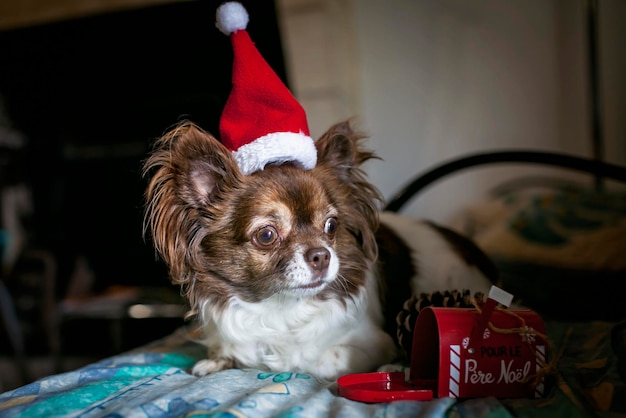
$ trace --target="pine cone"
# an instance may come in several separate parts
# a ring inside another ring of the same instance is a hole
[[[474,307],[474,303],[482,303],[483,293],[476,293],[472,299],[469,289],[462,292],[455,290],[451,291],[437,292],[430,294],[423,293],[418,297],[414,295],[403,303],[403,309],[396,315],[397,333],[397,342],[403,350],[409,362],[411,356],[414,330],[418,315],[421,310],[429,306],[438,307],[450,307],[469,308]]]

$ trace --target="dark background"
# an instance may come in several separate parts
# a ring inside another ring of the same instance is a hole
[[[143,195],[146,182],[141,176],[141,165],[156,138],[181,119],[190,119],[217,136],[220,113],[231,88],[232,49],[229,39],[214,26],[217,1],[191,1],[95,16],[0,32],[0,92],[13,125],[27,138],[27,146],[18,150],[0,150],[8,156],[0,172],[4,183],[26,181],[32,189],[35,203],[34,215],[22,221],[28,225],[28,246],[52,250],[59,262],[58,295],[63,295],[76,257],[86,256],[96,276],[95,290],[114,284],[137,285],[168,285],[167,274],[149,242],[142,237]],[[261,53],[282,79],[286,78],[274,3],[267,0],[242,1],[250,16],[248,31]]]

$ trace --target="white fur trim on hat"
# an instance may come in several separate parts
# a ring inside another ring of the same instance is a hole
[[[304,134],[300,134],[288,132],[277,132],[268,134],[240,147],[238,150],[233,152],[239,167],[246,176],[256,171],[261,170],[268,164],[275,163],[294,162],[304,169],[309,170],[315,167],[317,160],[317,151],[312,138]]]
[[[239,2],[227,2],[218,7],[216,14],[216,27],[227,36],[239,30],[245,30],[250,19],[246,10]]]

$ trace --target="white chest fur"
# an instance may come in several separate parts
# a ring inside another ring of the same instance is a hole
[[[341,341],[364,319],[364,296],[346,302],[345,306],[338,300],[288,300],[278,297],[271,298],[261,303],[249,303],[234,299],[224,312],[206,312],[212,310],[207,306],[205,310],[208,328],[211,332],[207,337],[208,346],[215,349],[219,356],[235,357],[237,361],[248,367],[261,367],[275,370],[299,368],[305,363],[310,363],[318,359],[329,346]]]
[[[296,370],[314,373],[324,378],[333,379],[343,372],[367,370],[376,364],[391,360],[395,354],[393,342],[378,326],[380,311],[377,300],[370,305],[369,290],[363,289],[360,294],[344,301],[332,299],[322,301],[314,299],[298,300],[276,296],[260,303],[248,303],[234,298],[224,311],[213,309],[209,303],[205,303],[203,314],[206,336],[205,344],[209,347],[209,357],[234,359],[239,367],[248,367],[273,370]]]

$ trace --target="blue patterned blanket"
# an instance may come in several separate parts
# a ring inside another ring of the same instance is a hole
[[[621,377],[626,369],[626,322],[555,322],[547,321],[548,337],[554,342],[558,373],[551,378],[552,384],[547,396],[541,399],[498,399],[491,397],[463,400],[440,398],[429,401],[402,401],[374,404],[356,402],[338,396],[335,383],[320,380],[312,375],[293,372],[271,373],[258,370],[233,369],[198,378],[189,373],[190,367],[205,353],[202,347],[186,338],[184,328],[153,343],[73,371],[51,376],[0,395],[0,417],[261,417],[452,417],[456,418],[473,417],[495,418],[502,417],[613,417],[626,413],[626,387]]]

